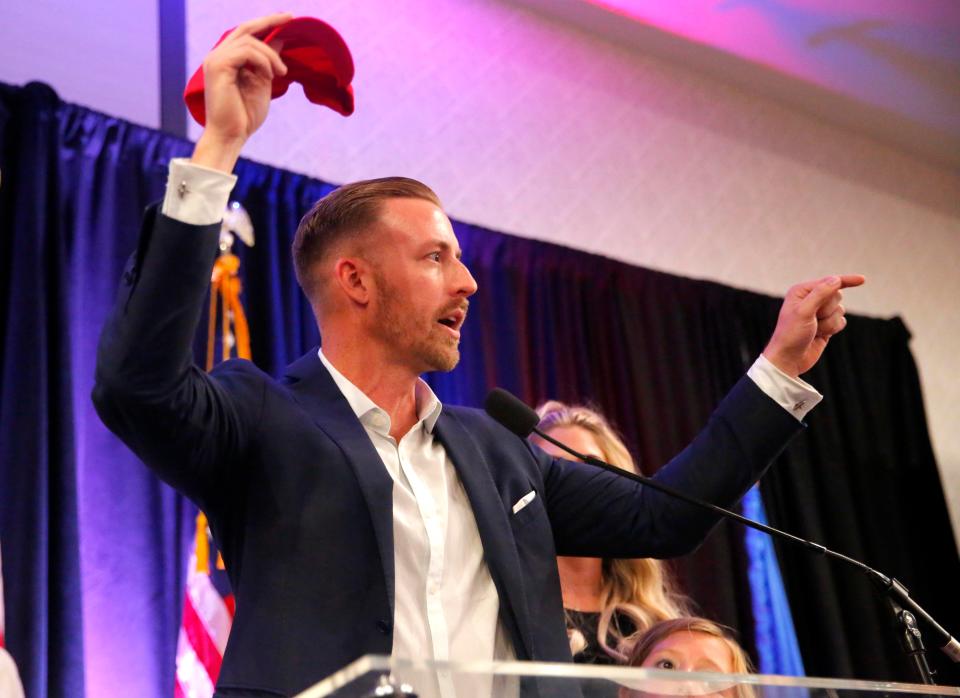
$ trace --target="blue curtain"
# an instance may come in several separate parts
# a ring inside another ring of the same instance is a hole
[[[185,546],[189,536],[182,499],[147,473],[128,451],[100,426],[89,399],[98,331],[115,293],[117,268],[134,248],[141,208],[164,191],[166,159],[189,152],[186,144],[116,119],[61,104],[49,87],[33,83],[22,89],[3,88],[2,114],[2,275],[5,280],[2,313],[2,400],[0,404],[0,537],[3,546],[8,645],[20,667],[28,695],[114,695],[121,686],[132,695],[173,695],[172,667]]]
[[[0,508],[8,647],[18,662],[29,696],[172,696],[174,655],[186,561],[192,540],[193,512],[187,503],[151,475],[97,420],[89,400],[97,338],[126,257],[134,250],[141,211],[162,196],[168,160],[189,153],[190,143],[61,101],[47,86],[32,83],[19,89],[0,85]],[[775,321],[778,299],[633,267],[568,249],[455,223],[465,258],[481,285],[462,336],[463,364],[454,372],[428,378],[445,402],[479,405],[490,386],[503,385],[531,403],[550,397],[595,403],[616,421],[648,474],[686,444],[757,353]],[[863,518],[868,504],[848,491],[843,515],[831,517],[810,504],[819,494],[809,489],[828,476],[811,467],[827,454],[840,471],[870,472],[870,449],[835,443],[861,402],[857,379],[838,384],[838,374],[869,379],[896,396],[919,390],[901,323],[851,318],[852,343],[832,342],[830,359],[817,373],[838,407],[818,416],[821,438],[801,437],[770,476],[769,517],[823,538],[849,529],[850,518]],[[241,160],[235,197],[251,212],[258,237],[255,249],[240,251],[254,360],[273,374],[319,341],[313,317],[294,280],[288,252],[299,216],[332,186],[288,171]],[[903,679],[884,639],[859,636],[845,628],[879,624],[883,611],[869,604],[846,604],[853,586],[817,571],[815,605],[794,616],[808,671],[812,657],[819,672]],[[697,553],[673,564],[677,577],[705,613],[737,628],[754,657],[770,633],[759,631],[749,572],[751,556],[740,529],[720,525]],[[899,556],[897,574],[949,623],[949,587],[960,583],[948,522],[931,543],[944,556],[941,582],[933,582],[920,557]],[[910,493],[925,503],[925,525],[947,520],[920,408],[920,422],[903,451],[919,484]],[[853,348],[866,345],[883,356],[902,356],[908,368],[889,381],[884,373],[861,372]],[[831,614],[834,624],[829,654],[820,651],[817,614]],[[802,579],[804,561],[778,548],[778,555]],[[895,471],[885,468],[871,477],[897,485]],[[810,594],[786,583],[792,605]],[[875,428],[896,432],[895,425],[876,415]],[[777,586],[777,575],[765,574],[768,590]],[[910,396],[901,403],[916,410],[917,400]],[[830,665],[834,652],[847,663]]]

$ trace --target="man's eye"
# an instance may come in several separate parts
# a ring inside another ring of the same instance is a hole
[[[657,661],[654,668],[672,670],[676,668],[676,667],[672,661],[668,659],[662,659]]]
[[[441,252],[437,251],[438,252],[433,252],[428,255],[428,258],[432,260],[432,261],[439,262],[441,261]]]

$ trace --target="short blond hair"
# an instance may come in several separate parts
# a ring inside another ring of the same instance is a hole
[[[384,200],[395,198],[410,198],[426,200],[442,209],[441,203],[435,192],[426,185],[414,179],[394,176],[355,182],[341,186],[318,200],[303,217],[298,226],[292,246],[292,254],[297,281],[311,303],[315,302],[318,283],[312,271],[336,243],[348,238],[360,236],[378,220]]]

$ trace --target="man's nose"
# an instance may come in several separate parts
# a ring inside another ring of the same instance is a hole
[[[477,283],[466,265],[462,261],[457,260],[459,266],[458,270],[457,287],[457,294],[466,297],[472,296],[477,291],[478,287]]]

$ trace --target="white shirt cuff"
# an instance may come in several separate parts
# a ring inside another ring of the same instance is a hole
[[[223,219],[230,194],[237,180],[235,175],[191,163],[188,158],[173,158],[170,163],[166,191],[161,210],[163,214],[180,222],[195,225],[207,225],[219,222]]]
[[[760,389],[791,414],[800,421],[824,398],[813,386],[798,378],[793,378],[779,369],[761,354],[746,373]]]

